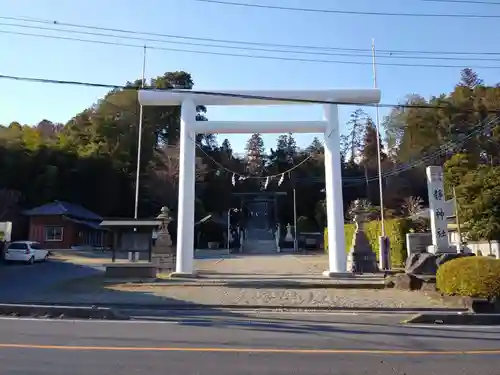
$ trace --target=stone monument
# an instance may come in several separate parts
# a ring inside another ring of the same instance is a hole
[[[160,270],[167,271],[175,271],[176,249],[172,242],[170,234],[168,230],[168,225],[171,221],[171,218],[169,214],[169,209],[163,206],[160,213],[157,217],[161,222],[159,229],[157,231],[157,237],[154,245],[152,249],[152,261]]]
[[[359,200],[356,200],[354,206],[354,221],[356,225],[355,232],[353,236],[351,249],[348,256],[347,263],[347,270],[354,273],[373,273],[378,272],[378,268],[376,256],[372,248],[364,231],[364,224],[367,218],[367,215],[365,211],[362,207]]]
[[[448,222],[447,218],[451,212],[447,211],[448,206],[446,202],[444,191],[444,183],[443,168],[440,166],[427,166],[426,171],[428,188],[430,221],[432,236],[432,245],[428,246],[427,250],[431,253],[457,253],[456,249],[454,247],[450,247],[448,233]]]
[[[293,236],[291,232],[291,228],[292,229],[290,224],[287,224],[286,228],[287,230],[287,232],[284,239],[288,242],[293,242],[294,240]]]

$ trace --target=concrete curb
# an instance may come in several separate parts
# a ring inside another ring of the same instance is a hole
[[[431,324],[454,325],[500,325],[500,314],[485,314],[463,313],[453,313],[449,314],[441,313],[422,313],[424,314],[419,314],[403,322],[407,324]]]
[[[250,310],[261,311],[285,311],[318,312],[379,313],[412,314],[424,313],[433,313],[437,315],[439,313],[458,313],[465,312],[465,309],[426,308],[370,308],[336,307],[306,306],[254,305],[211,305],[192,303],[162,303],[155,304],[133,303],[96,303],[91,304],[99,307],[93,309],[105,309],[112,310],[114,314],[118,314],[116,310],[156,310],[160,311],[213,310],[225,310],[246,311]],[[36,305],[29,306],[48,307],[54,306],[59,307],[64,304],[66,308],[77,307],[90,304],[89,302],[82,303],[54,302],[36,302]]]
[[[40,317],[56,318],[58,317],[68,319],[92,319],[115,320],[128,320],[131,318],[108,307],[95,307],[73,306],[50,304],[52,305],[36,304],[0,304],[0,314],[5,316]]]
[[[299,289],[370,289],[374,290],[385,289],[384,283],[367,282],[351,283],[339,283],[317,282],[313,283],[278,281],[205,281],[193,280],[189,281],[176,279],[170,280],[153,281],[149,280],[111,279],[104,279],[104,284],[136,284],[139,286],[164,287],[224,287],[247,288],[276,288]]]

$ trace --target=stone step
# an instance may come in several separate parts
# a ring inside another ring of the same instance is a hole
[[[248,253],[273,253],[277,252],[276,244],[274,240],[246,240],[244,244],[244,251]]]

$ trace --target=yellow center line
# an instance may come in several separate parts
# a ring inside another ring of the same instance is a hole
[[[500,349],[449,351],[430,351],[408,350],[374,350],[352,349],[308,349],[264,348],[225,348],[221,347],[217,348],[203,347],[131,347],[109,346],[84,346],[62,345],[15,344],[5,344],[0,344],[0,348],[23,349],[41,349],[56,350],[79,351],[125,351],[148,352],[201,352],[224,353],[256,353],[279,354],[360,354],[383,355],[414,356],[460,355],[500,355]]]

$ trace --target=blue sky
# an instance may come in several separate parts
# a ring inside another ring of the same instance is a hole
[[[375,37],[377,49],[466,51],[473,52],[497,52],[498,19],[470,19],[387,17],[309,13],[256,9],[202,3],[191,0],[88,0],[79,2],[64,0],[0,0],[0,15],[54,20],[80,24],[187,36],[284,44],[369,49]],[[269,60],[222,56],[214,56],[181,52],[148,50],[146,76],[151,77],[168,71],[183,70],[192,73],[196,89],[205,90],[235,89],[297,89],[368,88],[372,86],[371,65],[358,65]],[[0,34],[1,59],[0,70],[2,74],[118,84],[141,77],[142,49]],[[64,123],[73,115],[95,102],[107,90],[85,87],[75,87],[0,80],[0,123],[7,124],[12,121],[33,124],[44,118]],[[399,12],[500,14],[500,6],[440,3],[417,0],[352,0],[348,2],[337,0],[234,0],[242,2],[297,7],[324,8],[359,11]],[[396,103],[409,93],[418,93],[427,96],[450,91],[459,78],[459,68],[431,68],[386,66],[378,65],[378,81],[383,93],[382,103]],[[285,106],[270,108],[251,107],[243,108],[210,107],[208,114],[210,120],[321,120],[321,109],[316,106]],[[500,61],[475,61],[403,60],[379,58],[378,62],[459,65],[498,65],[499,69],[475,69],[486,82],[496,83],[500,69]],[[240,51],[164,44],[165,47],[246,54],[274,55],[268,52]],[[370,58],[279,54],[281,56],[370,62]],[[235,149],[242,150],[248,134],[229,137]],[[0,25],[0,30],[61,35],[45,31],[22,29]],[[298,135],[299,145],[306,146],[314,135]],[[342,107],[341,121],[346,122],[353,107]],[[266,147],[273,147],[275,136],[265,136]],[[113,41],[137,44],[141,42],[107,38]],[[374,110],[368,107],[367,112],[373,114]]]

